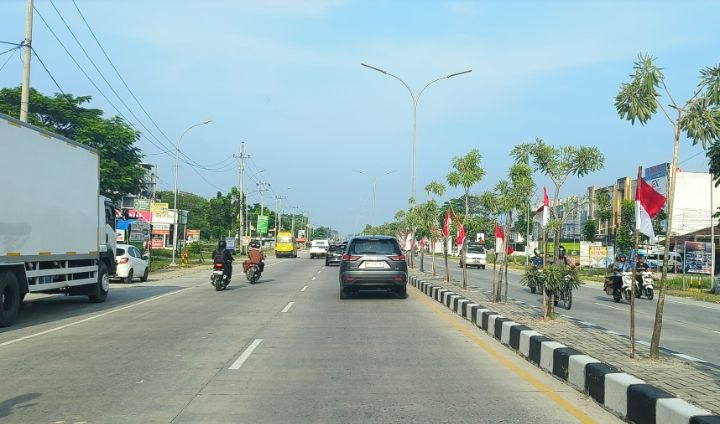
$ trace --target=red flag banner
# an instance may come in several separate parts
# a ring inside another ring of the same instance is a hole
[[[451,222],[451,212],[449,208],[448,209],[445,218],[442,230],[442,234],[446,239],[449,235],[450,226]]]

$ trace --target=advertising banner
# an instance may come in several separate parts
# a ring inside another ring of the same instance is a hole
[[[267,234],[268,230],[269,218],[270,217],[262,215],[257,217],[257,229],[259,234]]]
[[[145,211],[149,211],[150,209],[150,200],[148,199],[135,199],[134,202],[134,208],[137,210]]]
[[[591,247],[601,247],[603,243],[599,242],[593,242],[581,241],[580,244],[580,259],[579,257],[580,266],[587,267],[591,267],[592,265],[591,256],[590,251]],[[599,253],[595,252],[597,254]]]
[[[186,233],[187,235],[187,242],[189,243],[196,242],[200,240],[200,230],[198,229],[187,229]]]
[[[588,258],[589,266],[593,268],[604,268],[607,266],[608,256],[608,248],[604,246],[598,245],[588,245]],[[582,244],[581,247],[582,250]]]
[[[152,234],[165,235],[169,235],[170,233],[170,224],[156,223],[153,226],[152,230]]]
[[[712,251],[710,242],[693,242],[685,241],[685,256],[684,265],[686,273],[703,274],[711,274],[711,257]]]
[[[159,203],[153,202],[155,203],[151,203],[150,208],[153,218],[166,218],[168,215],[168,208],[169,204],[167,203]]]
[[[236,248],[236,239],[233,237],[229,237],[225,239],[226,243],[226,249],[234,252]]]
[[[116,230],[116,241],[120,243],[124,243],[125,241],[125,230],[121,230],[120,229]]]
[[[150,240],[150,223],[137,221],[131,224],[130,229],[130,236],[129,238],[130,242],[142,242]]]
[[[163,235],[153,235],[151,240],[151,244],[152,248],[157,249],[163,248],[164,246],[164,240],[162,236]]]

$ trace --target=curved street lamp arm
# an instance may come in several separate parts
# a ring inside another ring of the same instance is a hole
[[[420,91],[417,97],[416,102],[417,103],[419,103],[419,101],[423,92],[431,85],[436,82],[444,79],[448,79],[459,75],[466,74],[472,72],[472,70],[467,70],[465,71],[459,72],[451,74],[441,77],[439,77],[427,83]]]
[[[402,83],[408,91],[411,97],[412,102],[415,104],[416,102],[416,98],[413,91],[407,83],[403,80],[397,76],[391,73],[379,68],[363,63],[361,63],[361,65],[370,69],[380,72],[384,74],[392,77],[396,79]]]

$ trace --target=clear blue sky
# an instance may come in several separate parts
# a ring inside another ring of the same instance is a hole
[[[436,77],[470,68],[473,73],[438,82],[425,92],[418,108],[418,188],[435,179],[444,180],[452,157],[479,148],[487,176],[471,191],[480,193],[503,178],[512,161],[508,154],[513,145],[542,137],[547,143],[596,145],[607,155],[606,169],[567,184],[562,195],[582,193],[588,185],[605,185],[620,177],[635,174],[638,165],[651,166],[672,159],[672,128],[661,114],[645,127],[619,120],[612,103],[620,83],[627,80],[639,50],[655,55],[677,100],[690,97],[700,69],[720,62],[720,33],[717,29],[720,3],[712,1],[514,1],[400,1],[286,0],[245,1],[75,0],[138,99],[173,142],[186,127],[208,118],[215,122],[192,130],[184,138],[180,149],[197,162],[222,171],[193,170],[184,163],[180,170],[180,189],[208,196],[238,184],[238,171],[229,161],[243,140],[251,157],[245,178],[251,201],[260,199],[254,184],[261,180],[272,184],[265,204],[274,204],[273,196],[287,196],[286,205],[300,206],[317,225],[329,225],[345,233],[358,230],[371,219],[370,180],[352,169],[378,175],[393,170],[397,172],[378,181],[375,223],[385,222],[406,205],[409,194],[412,110],[408,93],[398,81],[360,66],[362,61],[394,72],[416,90]],[[65,92],[93,96],[93,106],[117,113],[79,71],[36,14],[33,45]],[[116,90],[148,128],[155,130],[106,63],[70,0],[55,0],[58,9]],[[36,7],[96,83],[132,122],[140,127],[91,67],[48,0],[35,0]],[[18,42],[24,38],[25,0],[0,0],[0,40]],[[161,190],[174,187],[173,155],[163,154],[144,137],[140,144],[148,162],[158,164]],[[708,168],[700,148],[685,140],[681,148],[681,168],[701,172]],[[0,87],[17,86],[21,79],[21,61],[15,56],[0,73]],[[30,83],[45,94],[58,91],[46,73],[35,60]],[[549,182],[538,176],[540,186]]]

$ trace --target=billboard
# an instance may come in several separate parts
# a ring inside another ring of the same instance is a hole
[[[150,233],[151,229],[149,223],[145,222],[136,221],[131,224],[130,231],[129,242],[142,242],[150,240]]]
[[[711,259],[712,252],[711,243],[707,242],[695,242],[685,241],[685,252],[684,267],[686,273],[701,274],[711,274],[711,268],[712,264]]]
[[[259,234],[267,234],[268,230],[269,218],[270,217],[262,215],[257,217],[257,229]]]
[[[664,163],[644,169],[644,179],[658,192],[663,195],[667,197],[668,189],[668,179],[669,163]]]
[[[236,239],[233,237],[229,237],[225,239],[226,243],[226,249],[232,251],[233,253],[236,249]]]
[[[150,208],[153,218],[166,218],[168,215],[168,210],[169,204],[167,203],[160,203],[155,202],[151,203]]]
[[[198,229],[187,229],[186,232],[187,242],[192,243],[192,242],[196,242],[200,240],[200,230]]]

